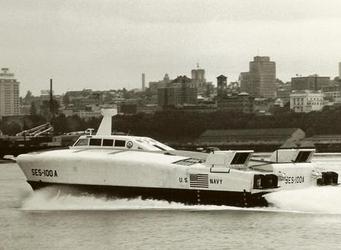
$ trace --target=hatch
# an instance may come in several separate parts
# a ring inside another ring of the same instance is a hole
[[[246,168],[250,158],[251,158],[253,151],[249,151],[245,150],[243,151],[215,151],[209,154],[206,160],[205,164],[211,168],[211,172],[228,172],[230,168],[235,168],[239,169],[242,168]]]
[[[312,158],[315,151],[315,149],[279,149],[274,152],[273,153],[270,158],[270,161],[277,163],[286,163],[290,162],[299,163],[306,163],[311,162],[311,158]]]

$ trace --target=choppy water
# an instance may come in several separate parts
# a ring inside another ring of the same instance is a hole
[[[311,188],[298,191],[279,192],[267,195],[267,199],[274,204],[270,208],[261,208],[243,209],[225,206],[185,206],[181,204],[150,200],[144,201],[138,199],[132,200],[109,200],[99,197],[86,195],[80,196],[65,195],[49,188],[33,193],[20,170],[16,164],[0,164],[0,249],[140,249],[299,249],[341,249],[341,187],[329,187]]]

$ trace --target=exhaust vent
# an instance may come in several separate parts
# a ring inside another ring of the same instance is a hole
[[[338,183],[338,174],[335,172],[330,171],[326,172],[322,172],[322,177],[318,179],[317,180],[317,185],[321,186],[332,185],[337,185]]]

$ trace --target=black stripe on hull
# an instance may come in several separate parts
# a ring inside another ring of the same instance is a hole
[[[243,207],[256,207],[267,206],[268,204],[266,200],[263,196],[266,192],[262,193],[252,194],[249,192],[240,192],[220,191],[204,190],[182,189],[158,188],[136,187],[113,186],[99,185],[66,184],[60,184],[44,182],[27,181],[34,190],[49,186],[60,187],[63,192],[75,192],[75,188],[77,192],[99,195],[104,195],[110,198],[126,198],[131,199],[135,198],[163,200],[170,202],[178,202],[190,205],[223,205]],[[67,187],[73,187],[72,191]]]

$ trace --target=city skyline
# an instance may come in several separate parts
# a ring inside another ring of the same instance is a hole
[[[29,90],[38,95],[41,89],[47,89],[50,77],[54,79],[56,93],[63,93],[69,90],[88,88],[98,89],[141,88],[141,73],[145,73],[146,85],[151,81],[160,80],[166,72],[174,79],[179,75],[189,75],[198,62],[206,71],[207,81],[216,82],[215,78],[221,74],[228,76],[228,81],[237,81],[240,72],[247,71],[249,62],[255,55],[270,56],[277,66],[277,78],[286,81],[297,74],[304,75],[316,74],[334,77],[338,75],[338,64],[341,60],[339,49],[341,42],[341,18],[339,14],[341,9],[341,2],[337,1],[296,1],[294,3],[286,1],[211,1],[172,1],[161,4],[155,0],[141,2],[129,1],[46,1],[39,0],[26,2],[16,1],[4,1],[0,14],[2,36],[0,40],[1,52],[0,66],[9,68],[21,83],[21,97]]]

